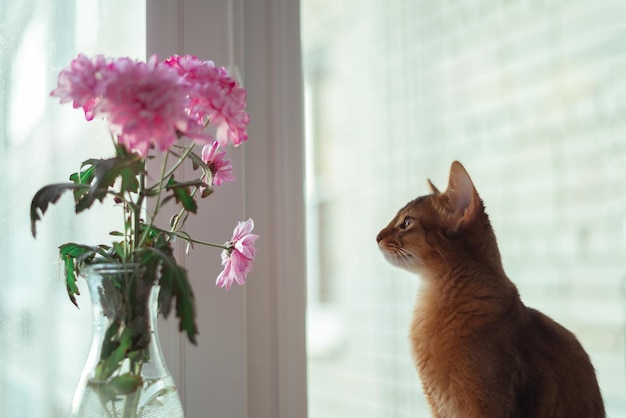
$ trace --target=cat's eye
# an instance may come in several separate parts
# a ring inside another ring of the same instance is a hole
[[[413,219],[411,217],[407,216],[406,216],[403,221],[400,227],[402,228],[400,229],[405,229],[409,227],[410,226]]]

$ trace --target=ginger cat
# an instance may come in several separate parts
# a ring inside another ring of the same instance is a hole
[[[514,284],[505,274],[495,236],[481,200],[467,172],[458,161],[451,165],[448,189],[441,193],[429,182],[433,193],[410,201],[377,236],[379,248],[391,264],[422,276],[424,283],[417,300],[410,329],[410,340],[415,363],[434,418],[493,418],[500,417],[539,418],[587,418],[606,417],[594,369],[586,352],[573,334],[543,314],[524,305]]]

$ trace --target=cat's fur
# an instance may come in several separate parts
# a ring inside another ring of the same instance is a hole
[[[495,236],[481,201],[468,174],[460,163],[454,162],[451,167],[448,188],[442,193],[429,182],[433,193],[410,201],[377,236],[378,246],[390,263],[422,276],[424,282],[415,307],[410,332],[410,339],[414,360],[434,417],[441,418],[488,418],[505,417],[534,418],[587,418],[606,417],[594,369],[586,352],[573,334],[543,314],[524,305],[515,286],[504,272]]]

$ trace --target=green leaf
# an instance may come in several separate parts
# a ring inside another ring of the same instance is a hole
[[[108,357],[120,346],[119,341],[117,341],[115,337],[119,331],[121,323],[118,321],[111,321],[108,327],[105,332],[101,347],[101,360]]]
[[[106,380],[118,370],[121,364],[129,355],[133,346],[133,340],[136,339],[136,330],[127,326],[122,331],[121,335],[117,335],[119,329],[115,329],[115,334],[112,333],[112,328],[107,329],[107,338],[110,338],[106,343],[107,351],[102,351],[99,363],[96,367],[96,378],[99,380]]]
[[[89,208],[97,200],[102,201],[108,193],[114,193],[110,189],[119,177],[121,181],[120,192],[137,192],[139,188],[138,175],[144,172],[143,160],[135,154],[124,154],[114,158],[103,160],[90,159],[84,162],[80,173],[74,173],[69,177],[74,183],[59,183],[46,186],[40,189],[33,198],[30,211],[32,236],[36,237],[36,223],[46,211],[50,203],[56,203],[62,194],[69,190],[73,190],[76,204],[75,209],[77,213]]]
[[[136,392],[143,385],[143,381],[140,375],[135,375],[131,373],[127,373],[113,377],[107,381],[97,381],[89,380],[88,385],[89,386],[93,387],[103,405],[107,403],[117,401],[121,395],[130,395]],[[113,416],[109,414],[106,416]]]
[[[113,393],[120,395],[127,395],[136,391],[143,383],[142,379],[140,375],[135,375],[128,373],[114,377],[108,384]]]
[[[207,185],[207,186],[202,189],[201,198],[203,198],[203,199],[209,196],[214,192],[213,188]]]
[[[172,300],[176,301],[176,314],[179,319],[179,330],[186,332],[190,342],[197,344],[196,336],[198,332],[197,326],[195,320],[195,308],[193,291],[185,269],[177,264],[170,247],[168,243],[165,247],[157,240],[155,247],[146,248],[147,251],[158,258],[161,264],[159,303],[163,316],[167,318],[171,309]]]
[[[86,185],[90,184],[93,179],[95,175],[93,166],[90,166],[84,169],[79,172],[71,174],[70,178],[74,183],[81,184],[86,184]]]
[[[193,213],[197,213],[197,204],[195,200],[191,194],[189,190],[189,185],[197,185],[197,181],[193,182],[180,183],[175,181],[173,176],[171,176],[165,188],[172,191],[177,202],[182,204],[185,209]]]
[[[124,243],[120,242],[113,242],[112,245],[116,255],[121,259],[124,259],[125,253]]]
[[[89,159],[83,163],[83,167],[89,167],[81,172],[92,169],[93,175],[88,193],[84,193],[76,203],[76,212],[78,213],[90,207],[97,200],[102,202],[108,193],[113,193],[110,189],[115,183],[118,178],[121,179],[120,193],[131,192],[137,192],[139,188],[139,182],[138,175],[144,172],[144,164],[142,158],[134,154],[126,154],[108,159]]]
[[[192,166],[194,170],[201,168],[203,172],[203,176],[204,182],[201,195],[203,199],[211,195],[214,191],[212,185],[213,179],[213,175],[209,167],[203,160],[200,156],[193,152],[188,155],[192,162]]]
[[[88,186],[91,184],[95,175],[94,170],[94,166],[90,166],[77,173],[73,173],[70,177],[70,180],[76,184],[80,184]],[[75,190],[74,195],[75,202],[77,203],[88,190],[88,187]]]
[[[176,197],[172,194],[167,196],[163,199],[161,205],[162,203],[162,207],[163,206],[171,200],[175,198]]]
[[[70,300],[77,308],[78,306],[75,295],[81,295],[76,284],[76,280],[78,275],[77,266],[78,260],[91,256],[98,251],[90,247],[72,243],[68,243],[60,246],[59,249],[60,258],[64,264],[65,277],[66,281],[66,287]]]
[[[191,152],[188,156],[191,160],[193,169],[196,170],[199,168],[201,168],[206,179],[211,180],[212,178],[212,173],[209,167],[199,155],[193,152]],[[206,181],[210,183],[212,181]]]
[[[56,203],[63,193],[69,190],[84,190],[88,188],[88,186],[72,183],[59,183],[49,185],[42,188],[35,194],[32,200],[30,213],[31,223],[31,230],[33,237],[36,237],[36,222],[41,219],[39,211],[43,217],[49,205]]]
[[[161,275],[161,285],[167,288],[166,297],[169,292],[176,301],[176,314],[179,319],[179,330],[187,332],[188,338],[193,344],[196,344],[197,326],[195,322],[195,313],[194,298],[192,289],[188,279],[186,270],[176,264],[174,260],[170,259],[162,264]]]

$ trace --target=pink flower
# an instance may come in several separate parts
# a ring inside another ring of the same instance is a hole
[[[232,239],[226,243],[228,250],[224,250],[221,255],[224,269],[217,278],[216,283],[217,286],[224,287],[228,290],[234,282],[240,285],[245,284],[247,275],[251,270],[254,259],[257,249],[253,244],[259,236],[251,233],[254,227],[254,223],[251,218],[244,222],[239,222],[235,228]]]
[[[159,61],[155,55],[146,63],[125,58],[112,60],[99,55],[92,59],[81,54],[59,73],[57,88],[50,94],[60,98],[61,103],[72,101],[75,108],[82,107],[88,121],[99,115],[107,120],[110,130],[118,136],[118,142],[130,150],[146,157],[150,148],[156,148],[162,151],[166,150],[176,141],[179,132],[186,133],[195,122],[191,123],[187,112],[190,102],[190,86],[169,66]]]
[[[50,95],[60,98],[60,103],[73,102],[74,108],[83,108],[87,120],[91,120],[96,116],[101,116],[107,120],[111,132],[116,135],[119,143],[145,157],[151,149],[168,150],[182,133],[197,142],[207,144],[214,138],[204,132],[207,121],[216,128],[216,138],[221,146],[230,142],[235,145],[247,140],[247,127],[250,118],[245,111],[246,101],[246,91],[231,78],[223,67],[216,67],[212,61],[204,61],[192,56],[174,56],[160,63],[155,55],[146,63],[125,58],[109,59],[99,55],[91,59],[81,54],[59,73],[57,88]],[[228,181],[225,167],[221,174],[222,181]]]
[[[51,96],[60,98],[60,103],[65,103],[73,100],[73,108],[83,108],[85,116],[88,121],[92,120],[94,116],[94,107],[104,90],[106,77],[109,67],[109,62],[104,56],[99,55],[91,59],[80,53],[69,65],[60,72],[58,77],[57,88],[51,92]]]
[[[210,170],[212,175],[212,183],[218,186],[222,184],[222,183],[234,181],[235,177],[232,173],[232,165],[230,160],[224,159],[226,152],[222,151],[218,151],[219,147],[219,144],[216,140],[212,145],[206,144],[202,150],[202,160],[206,163]]]
[[[156,55],[146,63],[134,61],[127,58],[121,58],[112,62],[109,76],[102,100],[96,107],[96,113],[106,115],[112,132],[119,134],[118,141],[128,149],[136,152],[143,156],[147,156],[149,149],[154,146],[161,151],[168,150],[178,137],[178,132],[186,132],[190,121],[185,110],[188,104],[188,89],[177,74],[164,64],[157,61]]]
[[[212,61],[203,61],[191,55],[180,56],[174,55],[164,62],[174,69],[192,85],[191,103],[189,110],[190,118],[202,126],[202,122],[206,117],[217,129],[216,140],[223,146],[230,142],[236,146],[247,140],[247,125],[249,121],[249,115],[245,112],[247,91],[240,87],[236,81],[229,76],[225,68],[221,67],[216,67]]]

